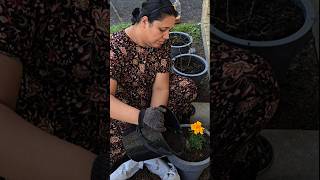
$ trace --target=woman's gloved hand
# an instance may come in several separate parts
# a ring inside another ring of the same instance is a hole
[[[161,106],[159,107],[150,107],[144,110],[144,109],[140,111],[139,116],[139,121],[138,119],[139,126],[143,126],[146,125],[156,131],[162,132],[166,131],[166,127],[165,129],[164,124],[165,119],[164,118],[164,114],[166,111],[167,110],[163,107]]]

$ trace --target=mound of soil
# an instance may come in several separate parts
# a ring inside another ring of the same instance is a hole
[[[175,33],[171,34],[170,35],[171,44],[174,46],[181,46],[186,44],[190,42],[188,38],[179,34],[173,34]]]

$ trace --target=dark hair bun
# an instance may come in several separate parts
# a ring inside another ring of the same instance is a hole
[[[132,24],[134,24],[138,22],[139,21],[140,9],[139,8],[135,8],[132,13],[132,16],[131,20]]]

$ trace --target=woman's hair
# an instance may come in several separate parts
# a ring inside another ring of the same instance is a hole
[[[143,16],[147,16],[148,17],[148,21],[151,23],[155,20],[160,20],[166,16],[173,16],[177,17],[178,16],[178,12],[175,9],[170,0],[146,0],[148,1],[142,3],[142,6],[141,11],[139,8],[135,8],[132,13],[132,17],[131,20],[132,24],[134,24],[139,23],[141,19]]]

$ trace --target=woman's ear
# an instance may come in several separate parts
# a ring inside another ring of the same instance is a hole
[[[143,27],[147,27],[149,24],[148,17],[147,16],[143,16],[141,19],[141,23],[143,24]]]

